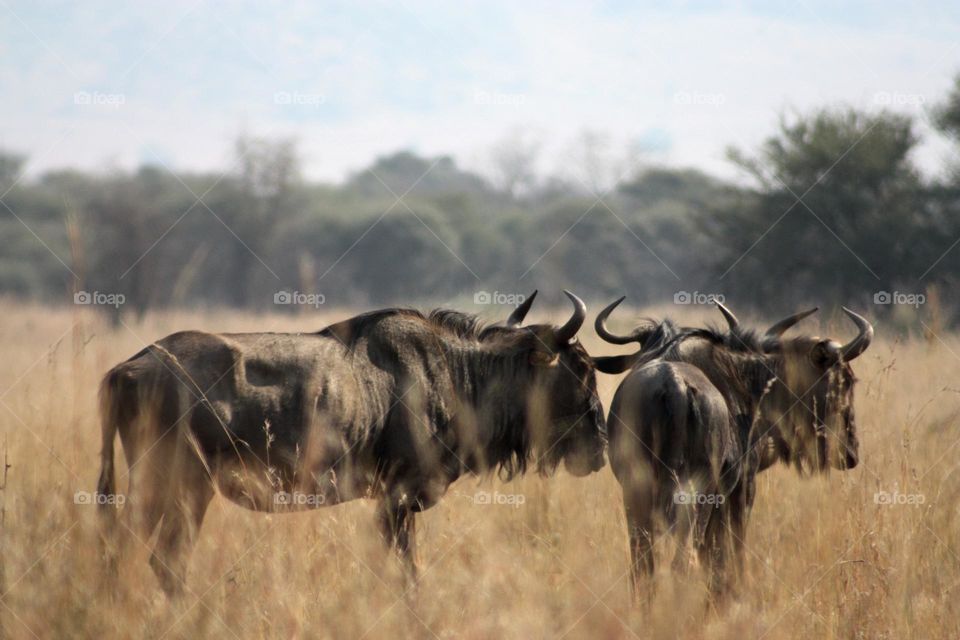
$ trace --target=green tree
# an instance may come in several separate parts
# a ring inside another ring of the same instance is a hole
[[[924,236],[926,253],[931,264],[923,270],[922,283],[933,285],[940,285],[942,289],[954,289],[960,282],[960,73],[955,78],[952,90],[943,101],[932,109],[932,121],[939,132],[951,143],[954,159],[946,173],[930,186],[926,199],[927,225]]]
[[[0,196],[4,195],[21,175],[22,169],[26,161],[26,157],[18,154],[0,151]]]
[[[748,156],[733,148],[729,157],[755,179],[759,186],[755,204],[738,210],[721,210],[711,214],[716,241],[726,249],[714,267],[727,288],[744,292],[761,307],[768,308],[771,302],[793,307],[800,299],[862,305],[869,294],[908,282],[915,284],[921,260],[914,251],[924,216],[920,202],[923,184],[909,155],[917,143],[913,121],[907,116],[885,112],[870,114],[850,109],[826,109],[790,120],[783,119],[778,133],[763,144],[756,156]]]

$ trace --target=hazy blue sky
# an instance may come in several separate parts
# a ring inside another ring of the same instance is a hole
[[[544,170],[562,169],[571,140],[584,128],[605,131],[622,143],[637,141],[653,160],[698,167],[727,177],[735,173],[722,155],[728,143],[750,148],[772,131],[780,111],[846,102],[867,109],[892,108],[924,115],[930,103],[940,100],[960,67],[960,1],[845,3],[804,0],[797,2],[522,3],[402,2],[396,3],[48,2],[0,0],[0,146],[29,154],[31,172],[62,166],[100,167],[159,162],[181,169],[222,169],[228,164],[231,140],[238,132],[299,136],[308,176],[336,179],[367,164],[376,155],[407,147],[426,154],[451,153],[465,166],[483,168],[492,144],[520,130],[545,141]],[[936,172],[948,150],[931,140],[917,157],[926,170]]]

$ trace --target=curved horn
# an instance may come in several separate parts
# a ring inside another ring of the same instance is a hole
[[[874,333],[873,327],[865,318],[845,307],[842,307],[843,310],[857,326],[859,330],[859,335],[840,349],[845,362],[851,361],[863,353],[869,346],[872,340]]]
[[[595,321],[595,331],[603,340],[609,343],[621,345],[641,341],[636,330],[632,333],[628,335],[622,336],[611,333],[605,326],[606,321],[612,311],[624,300],[626,296],[622,296],[602,310],[598,315]]]
[[[787,317],[771,326],[765,333],[765,338],[779,338],[785,332],[800,321],[818,311],[819,307],[815,307],[806,311],[800,312]]]
[[[601,310],[595,320],[595,332],[605,341],[614,344],[626,344],[632,342],[632,338],[628,336],[620,336],[613,334],[606,328],[605,323],[610,314],[627,296],[622,296]]]
[[[555,339],[560,344],[564,344],[569,342],[574,337],[581,327],[586,317],[586,306],[583,301],[573,294],[564,289],[564,294],[569,298],[574,306],[574,312],[570,319],[561,327],[555,331]]]
[[[592,362],[595,368],[602,373],[613,374],[618,374],[633,368],[644,354],[642,349],[635,353],[626,355],[614,356],[600,356],[592,358]]]
[[[730,331],[734,331],[739,327],[739,322],[736,316],[723,304],[719,300],[714,300],[716,305],[726,320]]]
[[[538,291],[536,290],[526,298],[509,316],[505,322],[505,327],[516,327],[521,325],[530,309]]]

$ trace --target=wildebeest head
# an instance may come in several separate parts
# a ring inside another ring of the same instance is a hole
[[[661,323],[646,322],[626,336],[612,334],[605,327],[605,319],[622,298],[598,314],[596,330],[603,339],[614,344],[640,343],[644,348],[637,354],[596,360],[599,370],[615,373],[653,356],[690,362],[697,365],[720,387],[741,389],[755,395],[763,385],[756,384],[766,379],[769,383],[760,400],[757,433],[768,436],[776,459],[819,471],[854,468],[858,461],[859,449],[853,403],[855,379],[849,363],[865,351],[873,338],[873,328],[867,320],[844,307],[845,312],[858,327],[859,335],[845,346],[833,340],[807,336],[783,338],[784,333],[801,320],[816,312],[816,308],[792,315],[774,324],[762,335],[741,326],[731,311],[718,304],[728,323],[728,330],[678,328],[668,321]]]
[[[860,457],[854,409],[854,391],[856,379],[849,363],[862,354],[869,346],[873,336],[873,329],[868,320],[846,308],[842,309],[858,328],[858,335],[845,345],[828,338],[808,336],[783,338],[782,334],[801,319],[811,315],[816,309],[791,316],[771,326],[764,335],[760,345],[762,351],[769,356],[776,369],[778,379],[761,405],[761,419],[769,425],[778,425],[771,432],[775,437],[775,446],[781,459],[792,461],[801,468],[804,464],[818,471],[855,468]],[[730,324],[731,334],[737,330],[736,318],[723,308]]]
[[[597,390],[595,373],[591,357],[577,340],[576,335],[586,318],[586,307],[578,297],[565,290],[574,307],[574,313],[562,327],[544,324],[511,329],[512,339],[518,341],[531,376],[523,386],[526,425],[531,454],[536,460],[538,471],[549,472],[556,468],[562,460],[569,473],[580,476],[586,475],[603,467],[606,438],[605,421]]]

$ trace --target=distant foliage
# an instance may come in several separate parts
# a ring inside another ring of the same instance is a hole
[[[425,158],[406,151],[383,157],[337,186],[303,180],[294,141],[240,138],[231,168],[222,174],[176,174],[148,165],[133,173],[89,174],[64,170],[22,180],[24,157],[0,153],[0,239],[0,293],[45,300],[66,300],[77,290],[124,294],[123,312],[139,313],[162,306],[228,306],[254,309],[271,307],[278,290],[322,295],[326,304],[407,304],[423,300],[454,304],[470,300],[477,291],[521,292],[569,288],[598,301],[627,293],[635,304],[671,302],[676,292],[720,293],[740,308],[752,306],[772,314],[808,302],[864,307],[880,291],[919,293],[956,286],[960,265],[960,173],[946,166],[942,176],[924,180],[910,157],[918,142],[916,123],[906,116],[885,112],[827,109],[783,119],[779,128],[757,151],[730,150],[730,159],[745,171],[751,185],[726,183],[694,170],[652,167],[636,161],[594,179],[571,178],[595,170],[596,161],[559,172],[559,177],[536,179],[538,141],[518,138],[516,150],[503,140],[492,155],[492,181],[459,167],[450,157]],[[960,77],[953,93],[932,111],[934,125],[960,150]],[[595,136],[583,153],[570,153],[570,159],[606,157]],[[940,296],[938,311],[951,315],[949,296]]]

